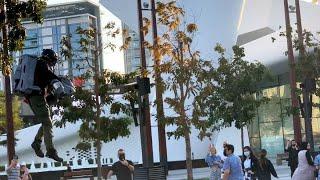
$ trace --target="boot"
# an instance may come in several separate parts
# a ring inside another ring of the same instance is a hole
[[[58,162],[63,162],[63,159],[59,157],[56,150],[54,149],[49,149],[46,154],[46,157],[50,158]]]
[[[36,155],[39,157],[43,158],[44,156],[44,154],[41,149],[41,141],[39,141],[35,140],[31,145],[31,146],[34,150]]]

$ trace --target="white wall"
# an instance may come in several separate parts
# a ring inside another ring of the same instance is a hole
[[[103,68],[106,69],[121,73],[125,73],[125,61],[124,52],[120,50],[120,48],[123,44],[122,29],[122,21],[116,16],[108,10],[103,6],[100,6],[100,18],[102,37],[102,46],[105,47],[110,42],[116,46],[115,50],[114,51],[109,48],[105,48],[103,52]],[[113,38],[107,35],[107,34],[110,30],[106,29],[105,26],[111,22],[115,23],[115,27],[114,32],[118,27],[120,30],[120,34]]]

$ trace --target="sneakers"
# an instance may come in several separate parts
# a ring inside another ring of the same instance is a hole
[[[49,149],[46,154],[46,157],[50,158],[58,162],[63,162],[63,159],[59,157],[56,150],[54,149]]]
[[[43,158],[44,156],[44,154],[41,149],[41,140],[40,142],[34,141],[31,145],[31,146],[34,150],[36,155],[39,157]]]

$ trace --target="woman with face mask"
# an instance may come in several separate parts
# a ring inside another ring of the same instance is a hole
[[[257,179],[256,176],[258,169],[259,163],[258,165],[258,160],[254,155],[250,147],[249,146],[245,146],[243,149],[243,155],[244,155],[242,163],[243,168],[245,177],[245,180],[255,180]]]

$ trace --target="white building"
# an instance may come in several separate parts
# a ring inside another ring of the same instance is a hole
[[[287,47],[283,42],[275,46],[268,41],[272,33],[278,31],[277,27],[283,24],[283,2],[280,0],[261,1],[253,0],[241,0],[237,1],[231,0],[202,0],[196,3],[194,0],[184,0],[180,2],[186,10],[186,16],[188,20],[194,21],[198,24],[199,34],[195,40],[197,48],[201,51],[204,57],[215,57],[213,49],[216,43],[220,43],[230,51],[232,45],[239,43],[245,47],[249,59],[264,59],[263,63],[268,64],[272,61],[281,58],[286,59],[283,55],[283,50]],[[69,124],[64,128],[54,128],[54,142],[59,153],[65,160],[86,159],[95,157],[95,152],[94,148],[87,152],[75,152],[74,148],[79,140],[77,132],[79,128],[79,124]],[[105,164],[111,163],[117,159],[117,151],[120,147],[126,150],[127,158],[141,164],[142,159],[139,128],[132,126],[130,136],[126,138],[120,138],[116,141],[111,142],[103,145],[102,150],[102,154]],[[196,130],[192,130],[191,139],[191,145],[194,159],[200,159],[204,158],[207,152],[209,144],[213,143],[221,154],[222,148],[222,142],[226,139],[230,143],[235,145],[236,154],[241,154],[241,150],[240,131],[232,127],[215,133],[212,140],[208,140],[200,141],[197,137],[198,134]],[[135,1],[121,0],[103,0],[101,9],[109,9],[105,13],[105,21],[101,21],[102,26],[106,23],[109,17],[119,23],[125,23],[137,32],[137,6]],[[45,158],[43,159],[37,158],[30,147],[39,125],[36,125],[16,132],[16,136],[19,141],[16,147],[16,152],[20,159],[29,163],[37,163],[51,161]],[[167,141],[168,161],[174,161],[185,160],[185,148],[184,139],[171,139]],[[302,10],[305,15],[305,24],[310,24],[311,28],[318,29],[318,23],[314,23],[314,19],[308,21],[309,16],[319,17],[319,8],[314,5],[306,3],[301,3]],[[157,122],[152,118],[152,134],[154,158],[155,162],[159,162],[159,155]],[[104,61],[104,67],[115,71],[124,72],[125,70],[124,62]],[[0,164],[6,164],[7,160],[6,149],[0,146]],[[111,59],[124,56],[122,53],[110,55]],[[155,93],[153,89],[150,98],[151,102],[155,100]],[[255,47],[264,46],[262,53]],[[156,109],[151,106],[151,113],[156,114]],[[250,144],[247,135],[245,141],[245,145]],[[256,31],[260,29],[259,33],[248,34]],[[55,3],[58,1],[52,0],[49,4]],[[173,129],[175,127],[167,127],[167,130]],[[5,139],[5,137],[0,137],[0,140]],[[123,40],[119,40],[120,45]],[[255,37],[261,33],[262,35]]]

